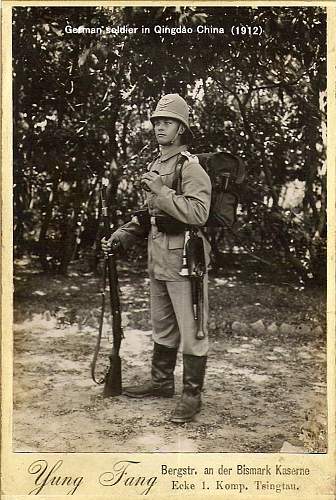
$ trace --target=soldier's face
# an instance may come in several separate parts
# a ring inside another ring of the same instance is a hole
[[[154,123],[154,130],[156,138],[159,144],[163,146],[171,144],[174,142],[174,144],[178,144],[180,140],[181,134],[181,129],[184,127],[180,127],[180,122],[171,118],[157,118]]]

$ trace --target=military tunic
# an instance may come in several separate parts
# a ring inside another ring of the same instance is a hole
[[[151,282],[151,311],[154,341],[170,347],[176,347],[180,345],[183,353],[201,356],[206,355],[208,347],[208,339],[200,340],[195,339],[197,325],[193,317],[190,279],[178,273],[181,271],[185,232],[172,235],[160,232],[154,223],[148,235],[148,269]],[[201,226],[205,224],[209,214],[211,197],[211,183],[209,177],[199,163],[197,158],[189,153],[186,146],[180,146],[174,148],[165,155],[160,154],[150,166],[150,170],[156,170],[160,175],[164,185],[159,194],[150,192],[147,196],[147,202],[150,216],[168,215],[183,223],[192,225]],[[140,237],[144,237],[144,229],[134,217],[132,221],[118,229],[114,234],[126,248]],[[181,190],[183,194],[178,195],[172,187],[175,176],[175,170],[179,154],[185,155],[186,159],[182,169],[182,179]],[[204,280],[204,329],[207,334],[206,324],[208,315],[207,286],[207,274]],[[210,246],[206,239],[201,235],[204,241],[206,263],[209,263]]]

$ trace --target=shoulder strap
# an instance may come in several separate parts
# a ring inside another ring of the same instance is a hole
[[[176,192],[176,194],[181,195],[182,193],[182,169],[184,164],[187,159],[186,157],[180,154],[179,154],[175,168],[174,178],[173,180],[172,187]]]

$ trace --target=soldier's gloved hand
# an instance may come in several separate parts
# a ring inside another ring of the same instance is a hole
[[[105,256],[107,256],[112,249],[114,253],[115,252],[120,251],[121,245],[119,238],[113,234],[112,234],[110,238],[109,239],[103,238],[102,238],[101,242],[101,246]]]
[[[143,174],[141,179],[141,183],[145,189],[146,189],[145,185],[151,191],[156,194],[159,194],[161,190],[164,185],[160,175],[155,171],[151,171],[144,174]]]

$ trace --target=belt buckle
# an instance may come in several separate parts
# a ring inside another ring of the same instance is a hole
[[[151,216],[150,219],[150,221],[151,225],[156,226],[156,218],[155,216]]]

